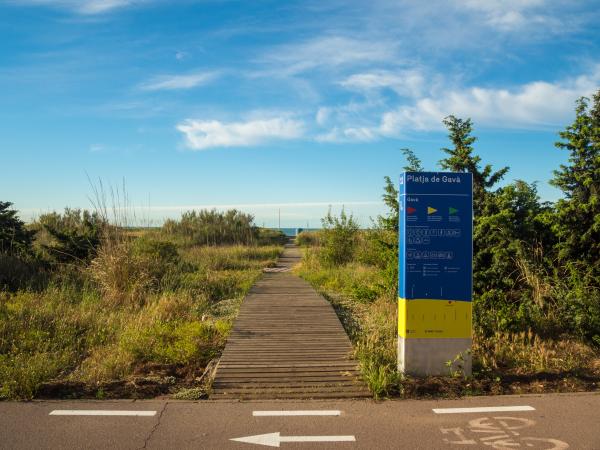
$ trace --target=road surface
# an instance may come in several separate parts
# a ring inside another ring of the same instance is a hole
[[[0,402],[0,448],[5,449],[256,449],[272,446],[288,449],[529,449],[560,450],[568,448],[581,450],[600,449],[600,393],[529,396],[475,397],[456,400],[421,400],[376,402],[372,400],[302,401],[206,401],[192,402],[161,400],[139,401],[39,401],[27,403]],[[448,408],[485,408],[477,410],[453,410]]]

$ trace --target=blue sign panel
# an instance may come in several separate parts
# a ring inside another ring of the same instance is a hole
[[[400,176],[399,195],[400,221],[399,248],[399,298],[408,300],[417,299],[472,301],[472,173],[422,172],[405,172]]]

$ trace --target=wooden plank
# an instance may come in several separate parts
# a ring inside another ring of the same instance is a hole
[[[371,396],[360,376],[358,365],[352,358],[352,346],[331,305],[306,282],[290,272],[264,273],[262,277],[251,289],[243,303],[217,368],[211,398],[220,399],[363,398]],[[288,245],[276,267],[291,267],[299,261],[300,255],[298,249]]]

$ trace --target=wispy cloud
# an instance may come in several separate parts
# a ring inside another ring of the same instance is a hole
[[[550,2],[547,0],[457,0],[458,7],[465,7],[482,14],[487,24],[502,30],[510,30],[534,23],[541,24],[547,23],[552,20],[551,16],[545,14],[545,10]]]
[[[157,76],[141,84],[140,89],[150,91],[165,90],[177,90],[188,89],[207,84],[212,81],[218,76],[217,72],[199,72],[180,75],[165,75]]]
[[[13,0],[9,2],[16,5],[39,5],[65,9],[67,9],[80,14],[91,15],[100,14],[135,4],[149,3],[151,0],[72,0]]]
[[[315,69],[331,69],[351,65],[364,65],[375,62],[388,61],[393,58],[397,45],[393,41],[369,40],[364,40],[340,36],[325,36],[302,42],[283,45],[275,48],[262,57],[259,62],[267,66],[266,70],[257,72],[256,75],[269,75],[292,76]]]
[[[365,142],[372,141],[378,138],[379,134],[376,128],[363,126],[359,127],[335,127],[326,133],[318,134],[315,138],[316,141],[321,142],[342,143],[347,142]]]
[[[203,150],[216,147],[229,147],[252,146],[276,139],[295,139],[301,137],[304,132],[304,125],[302,121],[285,118],[271,118],[265,119],[250,120],[245,122],[237,122],[225,123],[215,120],[208,121],[196,120],[186,120],[176,128],[185,135],[185,140],[188,147],[195,150]]]
[[[340,82],[340,85],[348,89],[366,93],[383,89],[391,89],[399,95],[409,97],[418,97],[422,94],[425,83],[424,77],[421,72],[415,69],[403,70],[396,72],[384,70],[353,74]]]

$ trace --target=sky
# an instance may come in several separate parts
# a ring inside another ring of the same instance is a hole
[[[405,164],[401,148],[413,148],[428,170],[437,170],[442,148],[450,145],[441,119],[450,114],[473,121],[476,153],[496,167],[510,166],[504,184],[519,179],[537,183],[542,200],[555,201],[562,194],[548,184],[552,171],[567,160],[567,153],[554,147],[559,132],[574,120],[574,100],[600,89],[600,1],[500,0],[371,0],[237,1],[211,0],[0,0],[0,200],[13,202],[25,220],[66,207],[91,208],[99,185],[125,196],[135,221],[155,225],[188,209],[234,207],[253,214],[259,226],[316,227],[330,205],[335,213],[344,207],[364,226],[386,210],[380,199],[386,174],[396,181]]]

